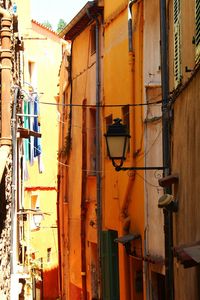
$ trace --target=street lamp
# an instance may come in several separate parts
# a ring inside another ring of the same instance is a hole
[[[33,214],[33,220],[36,227],[39,228],[42,220],[44,219],[44,215],[41,210],[36,211],[38,210],[36,210]]]
[[[127,126],[121,123],[122,120],[119,118],[115,118],[113,124],[109,125],[106,134],[104,134],[106,141],[107,149],[109,157],[112,161],[113,166],[114,166],[116,171],[127,170],[162,170],[165,168],[163,167],[154,167],[156,166],[148,167],[122,167],[125,160],[126,160],[126,156],[128,148],[128,142],[130,138],[130,134],[129,134]]]
[[[107,149],[109,157],[112,161],[114,167],[117,168],[122,166],[124,161],[126,158],[127,151],[128,147],[128,142],[130,138],[126,125],[121,124],[121,119],[117,118],[116,117],[113,124],[108,126],[108,129],[106,134],[105,135],[107,147]],[[116,160],[120,161],[117,165]]]

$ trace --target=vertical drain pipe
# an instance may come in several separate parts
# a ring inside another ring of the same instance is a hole
[[[0,155],[1,159],[0,164],[0,183],[2,178],[8,156],[10,152],[11,142],[11,123],[10,125],[11,119],[11,55],[12,57],[11,50],[11,24],[12,22],[10,13],[4,9],[0,7],[0,15],[2,15],[1,24],[1,56],[0,54],[1,60],[1,127],[0,150]]]
[[[101,125],[100,106],[101,102],[100,97],[100,85],[101,87],[100,78],[100,53],[99,32],[99,22],[98,17],[95,18],[96,24],[96,28],[95,26],[96,34],[96,163],[97,195],[97,224],[98,246],[98,255],[99,261],[98,265],[99,293],[99,299],[103,298],[102,297],[102,289],[101,285],[102,281],[101,266],[101,242],[102,220],[102,197],[101,166]]]
[[[169,86],[168,63],[168,39],[167,28],[166,5],[166,0],[160,0],[160,24],[161,46],[161,70],[162,92],[162,116],[163,136],[162,134],[163,142],[163,164],[166,168],[164,171],[164,176],[168,176],[170,173],[170,142],[169,119],[169,113],[167,105],[168,105]],[[173,251],[172,253],[173,245],[173,224],[172,211],[164,209],[164,223],[165,245],[165,257],[166,287],[166,300],[174,300],[173,267]],[[164,193],[171,193],[171,188],[166,188]]]
[[[14,96],[13,110],[12,117],[12,140],[13,144],[12,151],[12,163],[13,167],[12,176],[12,195],[11,216],[11,295],[10,299],[12,300],[16,299],[16,288],[18,283],[15,273],[16,275],[17,256],[16,258],[17,248],[17,212],[16,201],[17,179],[17,127],[16,116],[17,102],[19,90],[19,87],[15,87]]]
[[[99,261],[98,262],[98,280],[99,284],[98,291],[99,299],[102,299],[102,284],[101,263],[101,242],[102,220],[102,194],[101,165],[101,125],[100,106],[101,102],[100,95],[101,80],[100,79],[100,44],[99,39],[100,37],[99,32],[100,24],[98,19],[98,15],[96,16],[91,15],[89,9],[87,9],[87,14],[89,18],[94,20],[96,25],[95,26],[96,42],[95,40],[96,48],[96,186],[97,208],[97,239],[98,257]]]
[[[82,116],[82,172],[81,201],[81,259],[82,267],[81,271],[82,279],[82,300],[87,300],[87,290],[86,269],[86,212],[87,214],[86,205],[86,196],[87,176],[86,172],[87,166],[87,154],[86,156],[87,150],[87,144],[86,123],[86,107],[85,109],[86,100],[83,101]]]

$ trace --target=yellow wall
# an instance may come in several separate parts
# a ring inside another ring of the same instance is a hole
[[[82,286],[82,277],[84,277],[82,264],[81,251],[85,251],[86,266],[86,279],[87,290],[91,298],[91,265],[95,259],[95,248],[97,243],[96,220],[96,178],[90,169],[90,153],[89,140],[90,134],[96,129],[91,127],[90,118],[90,108],[85,108],[85,125],[83,125],[83,110],[82,106],[85,99],[86,104],[95,105],[96,97],[95,53],[91,56],[90,31],[90,25],[74,40],[72,48],[72,80],[73,84],[72,99],[73,103],[81,106],[73,106],[72,111],[72,141],[70,155],[62,151],[64,147],[64,142],[68,132],[70,107],[65,109],[65,124],[60,126],[60,144],[59,159],[63,164],[59,166],[60,186],[59,196],[60,230],[61,244],[60,242],[62,271],[62,290],[63,296],[66,295],[71,299],[79,299]],[[60,103],[62,102],[64,91],[67,96],[64,102],[70,104],[70,95],[71,89],[67,78],[65,66],[66,59],[64,56],[60,74]],[[81,202],[84,198],[85,215],[84,219],[85,227],[85,250],[83,244],[81,244]],[[83,195],[82,186],[83,180],[86,180],[85,189],[85,196]],[[86,169],[82,170],[83,159],[86,161]],[[95,222],[94,226],[89,225],[91,220]],[[85,144],[85,149],[83,149],[83,140],[87,141]]]
[[[40,102],[47,102],[54,105],[40,104],[40,121],[41,125],[40,129],[42,136],[41,140],[42,154],[42,160],[44,167],[44,171],[39,174],[38,165],[38,159],[36,158],[32,167],[27,160],[29,179],[24,182],[25,191],[24,208],[31,208],[31,198],[34,194],[38,196],[40,209],[44,212],[44,219],[41,224],[40,231],[31,232],[29,240],[31,252],[35,252],[37,262],[43,257],[43,271],[53,270],[58,267],[57,215],[57,170],[58,164],[57,160],[58,144],[58,134],[59,122],[55,97],[58,92],[58,75],[62,54],[62,40],[54,33],[34,22],[31,23],[32,28],[27,31],[24,38],[24,81],[30,83],[30,78],[28,68],[28,62],[34,63],[35,67],[35,78],[32,83],[34,86],[34,90],[38,92]],[[51,259],[49,263],[47,260],[47,249],[51,247]],[[27,84],[24,84],[24,88],[28,93],[29,89]],[[57,282],[57,278],[53,279]],[[48,293],[47,289],[44,293]],[[27,97],[23,98],[27,100]]]
[[[119,237],[125,234],[123,227],[127,216],[131,220],[129,232],[141,234],[143,244],[144,230],[144,175],[142,171],[133,172],[130,174],[126,172],[116,172],[107,157],[103,135],[106,130],[105,117],[112,114],[113,118],[122,117],[122,105],[138,103],[143,103],[142,88],[143,83],[142,76],[143,67],[142,60],[143,43],[142,38],[143,16],[142,2],[135,9],[137,17],[136,28],[134,32],[134,53],[128,53],[128,14],[127,1],[110,2],[104,0],[105,12],[104,32],[100,31],[101,56],[101,100],[104,105],[116,104],[120,107],[106,107],[101,109],[102,163],[103,169],[102,174],[102,230],[116,230]],[[81,226],[81,211],[82,181],[86,175],[86,216],[85,221],[86,237],[85,241],[87,289],[90,294],[92,289],[91,266],[95,259],[95,247],[97,241],[96,228],[90,225],[91,220],[96,221],[96,177],[90,173],[91,167],[89,160],[91,148],[89,138],[94,127],[91,123],[90,108],[86,107],[86,123],[85,127],[87,144],[86,151],[82,148],[84,130],[83,119],[83,108],[74,106],[72,110],[72,148],[69,156],[60,154],[60,159],[64,165],[59,167],[59,173],[61,181],[59,203],[61,218],[60,222],[61,252],[64,294],[71,298],[70,290],[74,290],[74,299],[79,299],[78,294],[82,286],[81,267],[82,263],[81,254],[82,247],[80,238]],[[96,96],[95,55],[90,54],[90,27],[86,27],[74,40],[72,50],[72,56],[73,104],[82,105],[85,99],[87,104],[95,104]],[[125,165],[130,166],[134,165],[143,166],[143,128],[142,123],[143,111],[141,107],[130,107],[130,132],[131,136],[130,151]],[[142,271],[142,263],[134,261],[129,264],[123,246],[119,245],[119,253],[120,299],[128,300],[133,299],[142,299],[142,293],[136,296],[134,285],[135,273],[130,279],[130,273],[133,267],[133,274],[138,267]],[[64,65],[61,69],[60,100],[61,103],[65,86],[68,93],[67,104],[70,100],[70,89],[67,82],[64,78]],[[67,132],[67,121],[64,130],[60,126],[60,145],[62,145]],[[86,172],[82,170],[83,159],[87,160]],[[137,247],[141,248],[141,242]],[[67,249],[67,255],[63,252]],[[61,134],[62,129],[65,135]]]
[[[134,44],[134,53],[128,53],[128,14],[127,1],[112,2],[108,0],[104,2],[105,8],[105,30],[104,34],[105,38],[104,61],[104,93],[105,105],[112,104],[118,104],[123,105],[143,102],[142,89],[143,80],[142,79],[142,51],[143,47],[142,36],[143,20],[142,11],[142,4],[132,8],[137,16],[137,20],[133,19],[133,23],[137,23],[133,38]],[[144,175],[142,171],[132,172],[122,172],[117,173],[107,157],[104,142],[104,154],[105,160],[104,165],[105,171],[104,186],[103,209],[103,230],[110,229],[118,231],[118,235],[121,236],[125,234],[123,228],[126,218],[129,217],[131,221],[130,225],[129,232],[134,233],[140,233],[143,238],[144,231]],[[130,167],[134,164],[138,166],[143,166],[143,145],[141,141],[143,137],[142,116],[143,112],[141,108],[130,107],[130,132],[131,136],[130,149],[125,165]],[[119,245],[119,263],[120,269],[119,273],[120,279],[120,299],[133,299],[134,294],[137,299],[141,299],[142,295],[135,295],[133,284],[131,283],[130,274],[128,268],[128,258],[122,245]],[[104,118],[112,114],[113,119],[117,117],[122,118],[122,114],[121,107],[104,108]],[[104,130],[106,131],[105,125]]]
[[[58,117],[56,105],[50,105],[40,104],[40,112],[41,132],[42,136],[41,140],[42,154],[42,159],[44,166],[44,172],[39,174],[37,158],[36,159],[33,166],[28,165],[29,180],[25,182],[25,187],[48,187],[53,188],[56,190],[42,191],[38,188],[37,192],[40,199],[40,209],[45,212],[50,213],[50,216],[45,216],[45,220],[41,226],[47,227],[34,234],[32,242],[34,248],[39,249],[37,256],[46,258],[46,254],[47,248],[52,247],[52,252],[58,252],[57,251],[57,233],[55,229],[53,235],[51,226],[56,226],[56,222],[57,218],[56,213],[56,199],[57,177],[57,152],[58,130]],[[54,34],[34,23],[32,23],[32,29],[29,33],[28,40],[25,39],[25,81],[26,81],[28,70],[27,71],[29,61],[34,62],[36,66],[37,90],[39,94],[39,99],[41,102],[56,103],[54,96],[56,96],[58,91],[57,85],[58,83],[58,74],[60,62],[62,55],[62,44],[60,39]],[[29,196],[25,194],[25,206],[30,205],[30,200]],[[57,265],[57,253],[55,253],[53,265]],[[43,246],[41,243],[40,235],[43,236]],[[23,86],[28,90],[26,85]],[[38,38],[38,40],[34,40],[34,38]]]

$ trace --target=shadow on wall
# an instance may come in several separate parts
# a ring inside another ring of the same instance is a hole
[[[59,299],[59,295],[58,280],[58,268],[56,268],[46,271],[43,272],[43,299],[46,300],[52,300]]]
[[[3,230],[5,226],[6,214],[7,210],[6,212],[6,202],[5,189],[6,191],[5,182],[5,171],[3,177],[2,175],[2,180],[0,184],[0,236],[2,232],[2,230]]]

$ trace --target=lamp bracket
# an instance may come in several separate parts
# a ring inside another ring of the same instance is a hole
[[[115,166],[115,170],[118,172],[121,171],[136,170],[136,171],[139,170],[164,170],[167,168],[163,166],[163,167],[160,166],[156,167],[158,166],[146,167],[127,167]]]

